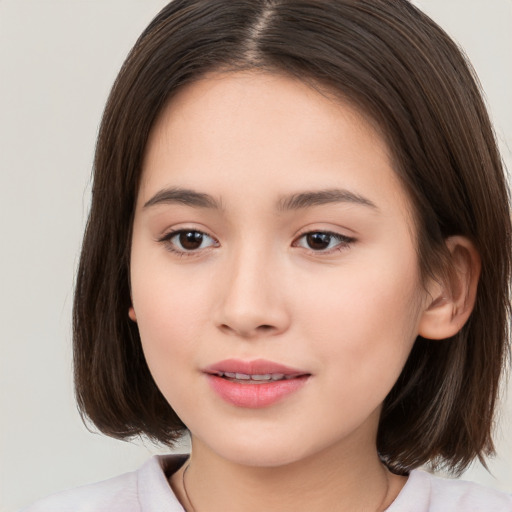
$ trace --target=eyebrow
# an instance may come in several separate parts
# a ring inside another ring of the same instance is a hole
[[[306,191],[286,196],[280,198],[277,204],[277,211],[284,211],[297,210],[315,206],[336,203],[350,203],[365,206],[376,210],[380,210],[372,201],[360,195],[345,189],[326,189],[317,191]],[[208,194],[178,187],[173,187],[160,190],[150,199],[144,204],[144,208],[162,204],[182,204],[192,207],[222,210],[222,206],[221,202]]]
[[[306,191],[281,198],[278,203],[278,211],[296,210],[314,206],[336,203],[352,203],[368,207],[378,211],[379,209],[372,201],[360,195],[345,189],[328,189],[317,191]]]
[[[194,191],[194,190],[173,187],[171,188],[163,189],[158,192],[144,204],[144,208],[162,204],[182,204],[197,208],[222,209],[221,203],[213,197],[207,194]]]

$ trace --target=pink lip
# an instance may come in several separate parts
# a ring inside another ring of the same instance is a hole
[[[270,361],[260,359],[251,361],[247,361],[232,359],[228,359],[214,364],[204,369],[204,372],[213,374],[217,372],[242,373],[251,375],[258,374],[283,374],[288,376],[293,375],[304,375],[309,373],[306,371],[290,367]]]
[[[302,370],[265,360],[242,361],[242,360],[229,359],[217,363],[208,367],[203,370],[212,389],[225,401],[238,407],[253,408],[261,408],[269,406],[283,399],[301,388],[312,374]],[[286,378],[280,380],[261,381],[247,380],[236,380],[224,377],[224,373],[251,375],[282,375]]]

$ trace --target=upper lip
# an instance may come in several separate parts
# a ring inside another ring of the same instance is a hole
[[[213,364],[202,370],[206,373],[216,375],[226,373],[235,373],[249,375],[263,375],[276,374],[283,375],[287,377],[296,377],[306,375],[310,373],[300,369],[294,368],[278,363],[262,359],[246,361],[235,359],[227,359]]]

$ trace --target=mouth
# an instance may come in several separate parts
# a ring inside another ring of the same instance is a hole
[[[215,364],[203,370],[211,387],[219,397],[233,406],[248,408],[261,408],[269,406],[281,401],[301,389],[311,376],[311,373],[265,360],[257,360],[248,362],[239,360],[226,360]]]
[[[307,376],[309,374],[287,374],[279,373],[257,374],[234,373],[230,372],[219,372],[207,373],[221,378],[243,384],[253,384],[266,383],[278,381],[295,379],[295,378]]]
[[[262,359],[247,361],[232,359],[228,359],[214,364],[204,369],[205,373],[225,379],[237,381],[243,383],[265,383],[293,379],[309,375],[309,373],[300,369],[294,368],[278,363]]]

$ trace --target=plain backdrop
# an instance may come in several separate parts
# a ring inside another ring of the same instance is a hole
[[[163,0],[0,0],[0,346],[0,512],[12,511],[44,495],[134,469],[159,448],[148,445],[116,441],[89,432],[81,422],[74,403],[72,386],[70,321],[74,275],[89,202],[91,165],[99,121],[109,89],[123,60],[140,32],[167,2]],[[512,0],[424,0],[416,2],[448,31],[465,49],[480,76],[506,162],[511,168],[512,119]],[[464,477],[512,492],[512,407],[503,401],[497,433],[498,457],[490,465],[491,475],[476,464]]]

